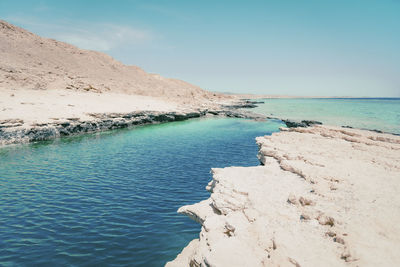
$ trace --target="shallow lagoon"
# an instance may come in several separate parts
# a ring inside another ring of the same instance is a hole
[[[209,194],[204,188],[211,178],[210,167],[259,165],[254,137],[278,131],[281,121],[256,122],[250,120],[228,119],[198,119],[188,121],[155,125],[62,139],[34,144],[11,146],[0,150],[0,265],[93,266],[97,265],[108,266],[163,266],[165,262],[173,259],[190,240],[198,237],[200,226],[185,216],[175,213],[180,206],[193,203],[207,198]]]
[[[331,98],[327,99],[319,98],[313,99],[261,99],[266,102],[253,110],[256,112],[283,119],[300,120],[317,120],[329,125],[344,126],[351,126],[356,128],[375,129],[392,133],[400,134],[400,98]]]

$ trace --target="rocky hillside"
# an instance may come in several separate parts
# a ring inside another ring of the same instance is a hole
[[[72,45],[51,39],[43,38],[9,23],[0,20],[0,89],[40,89],[44,90],[65,89],[83,91],[104,92],[108,91],[151,96],[158,96],[171,99],[209,99],[216,95],[181,80],[165,78],[155,74],[148,73],[136,66],[127,66],[105,54],[98,52],[80,49]]]

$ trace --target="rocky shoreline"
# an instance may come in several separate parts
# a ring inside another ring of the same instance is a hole
[[[255,108],[260,102],[244,99],[240,100],[231,100],[224,104],[205,104],[205,107],[199,108],[189,108],[185,109],[179,108],[171,109],[176,111],[153,111],[113,112],[89,112],[83,113],[77,112],[74,117],[66,114],[60,118],[47,118],[50,114],[43,114],[43,119],[38,121],[26,120],[23,118],[9,118],[6,116],[0,122],[0,146],[11,144],[24,143],[49,140],[61,137],[125,128],[150,124],[164,123],[168,122],[185,120],[207,116],[218,116],[259,120],[265,120],[270,119],[281,120],[281,119],[268,116],[252,112],[245,109]],[[282,119],[288,128],[289,127],[307,127],[316,124],[323,124],[316,121],[306,121],[298,122]],[[69,109],[74,106],[72,104],[67,106]],[[29,103],[33,105],[37,103]]]
[[[358,266],[396,266],[400,264],[400,257],[397,253],[400,249],[400,228],[398,224],[400,217],[399,175],[400,167],[400,137],[371,131],[317,125],[306,128],[283,128],[281,132],[272,135],[257,138],[261,166],[249,167],[230,167],[212,170],[213,178],[206,188],[211,193],[210,198],[195,204],[181,207],[178,212],[187,215],[202,226],[199,238],[191,241],[176,259],[165,266]]]
[[[126,128],[136,126],[186,120],[207,116],[222,116],[236,118],[243,118],[259,120],[264,120],[266,117],[260,114],[253,113],[248,111],[240,110],[236,108],[222,106],[220,109],[199,109],[176,112],[148,111],[139,111],[127,113],[88,113],[91,119],[83,120],[79,118],[68,118],[45,123],[38,123],[30,125],[25,125],[23,119],[8,119],[0,121],[0,146],[10,144],[25,143],[55,139],[60,137],[118,129]],[[246,107],[247,102],[238,102],[235,107]]]

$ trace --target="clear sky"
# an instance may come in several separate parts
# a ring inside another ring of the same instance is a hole
[[[96,1],[68,0],[48,1],[0,0],[0,18],[25,28],[40,35],[68,42],[83,48],[102,51],[127,64],[137,65],[150,72],[185,80],[212,91],[272,94],[314,95],[389,96],[400,97],[400,0],[320,0],[230,1],[189,1],[160,1],[142,0]]]

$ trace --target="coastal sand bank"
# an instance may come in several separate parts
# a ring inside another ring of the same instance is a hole
[[[265,116],[238,109],[238,107],[250,105],[242,101],[235,101],[231,99],[222,99],[218,101],[205,101],[191,105],[174,102],[164,98],[110,92],[100,93],[65,90],[8,90],[2,89],[0,93],[0,145],[48,140],[60,137],[129,127],[133,126],[183,120],[205,116],[221,116],[241,118],[264,119]]]

